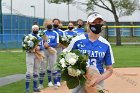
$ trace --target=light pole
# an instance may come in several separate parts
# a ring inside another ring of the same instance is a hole
[[[12,33],[12,0],[11,1],[11,35]]]
[[[70,21],[70,14],[69,11],[70,13],[69,4],[69,0],[68,1],[68,21]]]
[[[33,8],[34,8],[34,20],[35,18],[35,6],[33,5],[29,6]]]
[[[45,6],[45,0],[44,1],[44,21],[45,19],[45,10],[46,12],[45,8],[46,4]]]

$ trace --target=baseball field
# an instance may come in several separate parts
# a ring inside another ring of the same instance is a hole
[[[140,86],[140,73],[139,75],[140,69],[140,46],[138,45],[130,45],[116,46],[114,45],[112,46],[115,59],[114,70],[112,77],[107,80],[106,81],[105,87],[108,91],[109,89],[109,93],[140,93],[136,90],[138,90],[138,86]],[[10,52],[13,50],[8,50],[10,51],[1,51],[0,54],[0,77],[4,77],[9,75],[18,74],[23,74],[26,72],[25,59],[25,52]],[[0,93],[24,93],[25,85],[25,80],[21,80],[21,81],[3,86],[0,87]],[[42,90],[42,93],[69,93],[69,91],[65,85],[65,83],[63,83],[61,87],[57,90],[52,89],[54,88],[49,88]],[[45,77],[44,87],[47,87],[47,80]],[[32,83],[31,85],[31,90],[32,88]],[[32,91],[30,92],[32,93]]]

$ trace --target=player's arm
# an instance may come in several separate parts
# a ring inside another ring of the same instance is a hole
[[[113,66],[112,66],[114,62],[114,59],[111,47],[108,47],[108,48],[105,55],[105,60],[106,70],[103,74],[98,77],[96,81],[94,79],[94,82],[90,81],[92,82],[88,85],[90,86],[94,86],[101,82],[102,81],[108,78],[112,75],[113,71]]]
[[[102,76],[103,78],[102,79],[104,80],[111,76],[113,72],[113,66],[112,66],[114,62],[115,64],[114,59],[114,58],[111,46],[110,47],[110,43],[109,46],[106,52],[105,59],[106,70],[104,74]]]

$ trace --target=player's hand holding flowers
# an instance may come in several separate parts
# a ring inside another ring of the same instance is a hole
[[[44,43],[45,41],[44,45],[46,49],[47,47],[48,52],[51,54],[56,54],[57,52],[54,48],[49,46],[47,42],[48,38],[45,34],[45,32],[44,31],[40,31],[39,34],[39,36],[43,38]]]
[[[102,88],[98,83],[100,83],[102,80],[102,76],[99,72],[96,67],[92,66],[90,67],[88,67],[87,72],[85,76],[87,80],[85,84],[85,88],[87,93],[105,93],[104,88],[103,90],[103,86]]]

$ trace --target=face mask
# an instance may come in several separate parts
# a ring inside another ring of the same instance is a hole
[[[33,34],[38,34],[38,31],[33,31]]]
[[[74,28],[72,27],[68,27],[69,30],[72,30]]]
[[[90,30],[95,34],[99,34],[101,31],[101,26],[102,28],[103,24],[97,24],[95,25],[89,25]]]
[[[79,24],[78,23],[78,28],[81,28],[83,26]]]
[[[47,28],[47,29],[51,30],[52,29],[52,25],[48,25]]]
[[[53,24],[53,26],[56,30],[57,29],[59,25]]]

